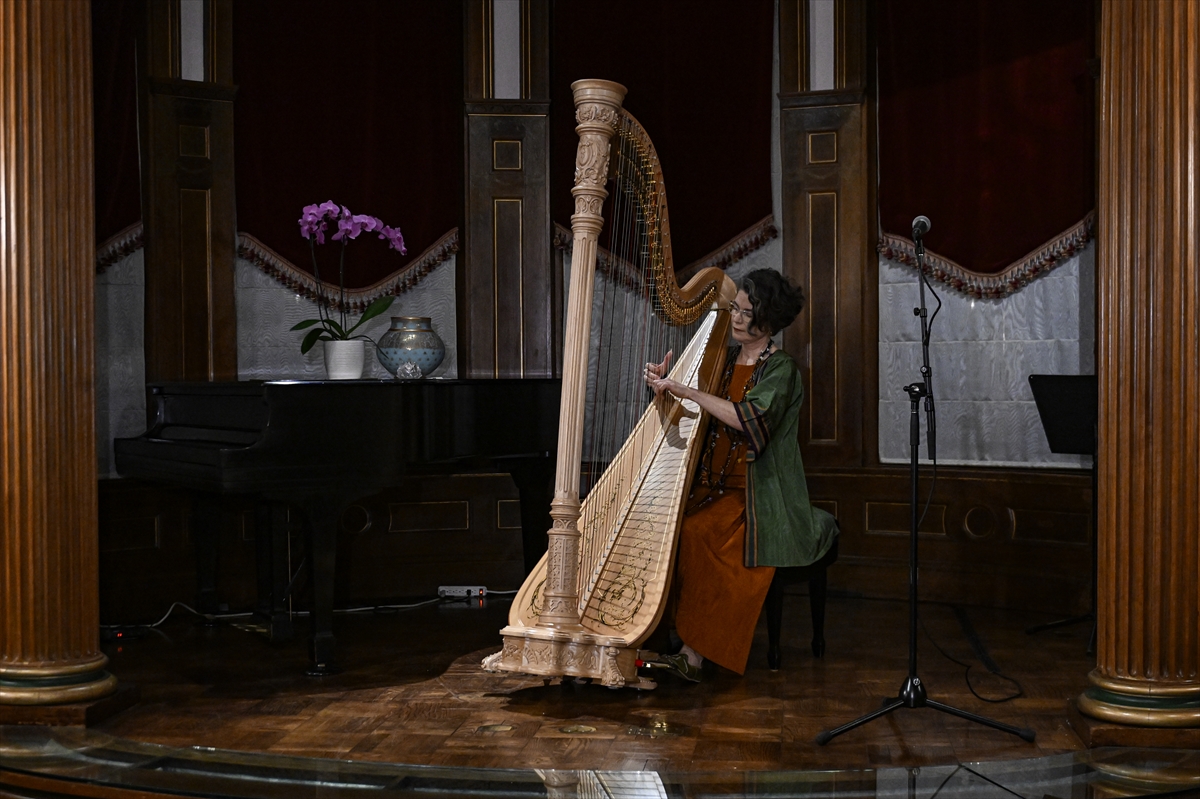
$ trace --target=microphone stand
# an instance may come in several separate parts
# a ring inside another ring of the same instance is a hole
[[[1028,742],[1035,741],[1035,732],[1030,729],[1015,727],[929,699],[924,684],[917,674],[918,588],[919,465],[920,424],[919,407],[923,397],[928,421],[928,453],[936,471],[934,412],[932,389],[932,375],[929,358],[930,327],[925,301],[925,284],[924,247],[921,232],[914,229],[914,240],[918,265],[920,292],[920,308],[914,308],[914,314],[921,318],[923,358],[921,372],[924,381],[913,383],[903,388],[910,398],[910,550],[909,577],[909,672],[896,697],[885,699],[882,707],[837,728],[819,733],[814,742],[823,746],[835,737],[901,708],[916,708],[927,707],[1015,735]]]

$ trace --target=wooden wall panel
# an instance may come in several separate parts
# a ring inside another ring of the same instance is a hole
[[[1200,6],[1189,0],[1161,0],[1143,3],[1103,3],[1099,53],[1102,69],[1098,262],[1099,490],[1099,630],[1096,668],[1090,676],[1092,686],[1079,700],[1079,710],[1102,720],[1152,727],[1200,727],[1200,423],[1200,201],[1195,192],[1195,166],[1200,158]]]
[[[994,470],[939,468],[935,490],[920,528],[920,599],[1046,612],[1047,620],[1086,612],[1091,606],[1091,487],[1088,475],[1067,471]],[[812,470],[807,476],[813,503],[836,514],[842,530],[839,561],[829,571],[830,588],[871,597],[901,598],[907,595],[910,510],[910,478],[907,468],[881,467]],[[919,486],[922,507],[929,492],[928,472]]]
[[[139,60],[139,135],[142,164],[142,216],[145,234],[145,346],[146,380],[228,380],[237,378],[234,273],[236,258],[236,219],[233,164],[233,101],[236,89],[230,83],[232,25],[228,0],[211,0],[207,4],[207,81],[180,80],[178,0],[146,0],[138,52],[150,54]]]
[[[801,412],[801,439],[806,467],[846,466],[865,463],[864,415],[875,412],[875,402],[867,397],[866,369],[876,368],[864,355],[875,348],[864,337],[864,308],[873,271],[869,266],[872,250],[869,178],[865,99],[861,94],[821,92],[781,96],[781,132],[783,175],[783,204],[784,274],[806,291],[806,311],[784,333],[783,347],[797,358],[803,372],[808,398]]]
[[[554,377],[558,360],[552,320],[553,296],[561,290],[561,277],[552,267],[548,183],[548,105],[469,104],[467,123],[467,218],[459,260],[460,373],[467,377]]]
[[[465,92],[466,96],[465,220],[458,262],[459,374],[468,377],[555,377],[561,370],[560,336],[557,309],[561,301],[561,270],[554,268],[549,210],[549,4],[544,0],[521,0],[521,100],[493,100],[491,0],[466,0]]]
[[[363,499],[348,508],[342,518],[335,589],[336,603],[345,606],[392,599],[435,596],[438,585],[484,585],[495,591],[518,588],[525,570],[525,545],[518,491],[508,473],[414,476],[396,487]],[[195,497],[189,492],[126,479],[99,482],[100,622],[104,624],[143,624],[155,621],[176,601],[197,607],[197,549],[191,519]],[[254,610],[257,600],[255,506],[249,497],[225,497],[216,505],[220,515],[214,609],[235,611]],[[288,521],[289,574],[295,574],[304,558],[304,530]],[[295,610],[308,608],[307,579],[299,579]],[[531,561],[542,553],[530,550]]]
[[[0,164],[0,704],[35,706],[90,702],[114,693],[117,681],[103,669],[108,659],[98,650],[96,473],[93,341],[94,273],[91,34],[89,3],[0,2]],[[34,709],[5,715],[31,723],[43,718]]]

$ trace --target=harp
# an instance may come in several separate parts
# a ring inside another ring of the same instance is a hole
[[[584,80],[573,84],[579,140],[575,168],[572,260],[566,321],[557,467],[548,550],[514,598],[500,651],[484,660],[484,669],[597,679],[609,687],[641,683],[636,667],[637,649],[659,622],[669,587],[684,499],[699,453],[705,418],[696,404],[667,397],[652,401],[641,377],[643,363],[658,361],[672,345],[677,356],[671,368],[672,379],[708,390],[720,374],[729,327],[728,307],[737,290],[721,269],[704,269],[680,288],[675,276],[663,179],[652,143],[636,120],[621,108],[626,88],[608,81]],[[606,321],[609,327],[635,333],[641,346],[593,343]],[[596,269],[605,207],[609,208],[609,246]],[[609,302],[601,295],[607,290],[620,299]]]

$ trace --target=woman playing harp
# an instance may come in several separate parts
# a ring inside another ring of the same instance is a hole
[[[777,566],[804,566],[819,560],[833,543],[837,528],[831,515],[810,505],[798,440],[799,410],[805,396],[801,376],[791,356],[774,346],[770,338],[792,322],[803,308],[803,294],[776,272],[764,269],[747,274],[731,308],[733,345],[729,348],[721,381],[713,394],[667,377],[671,353],[659,364],[645,364],[644,380],[656,391],[696,402],[710,417],[699,464],[686,502],[676,570],[678,598],[675,626],[684,646],[679,654],[662,658],[678,674],[691,682],[700,680],[700,665],[705,658],[740,674],[744,673],[754,628]]]
[[[665,397],[653,403],[635,365],[673,347],[680,355],[669,376],[679,384],[709,390],[720,375],[736,287],[720,269],[702,270],[682,288],[676,283],[662,174],[654,148],[642,127],[621,108],[625,87],[606,81],[578,81],[573,86],[579,143],[576,157],[570,283],[566,321],[557,467],[548,550],[515,597],[500,652],[484,660],[484,669],[599,679],[605,686],[652,685],[638,676],[638,647],[660,621],[669,585],[684,497],[700,451],[699,434],[705,412],[693,402]],[[593,334],[606,326],[625,335],[615,344],[596,344]],[[610,231],[605,251],[599,251],[600,232]],[[630,238],[615,235],[617,229],[630,231]]]

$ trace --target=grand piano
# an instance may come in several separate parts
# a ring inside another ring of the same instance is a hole
[[[310,674],[336,672],[332,623],[337,530],[342,513],[353,501],[393,485],[415,471],[482,464],[511,473],[520,493],[525,540],[546,530],[529,529],[544,523],[552,489],[561,383],[558,379],[259,381],[212,383],[161,383],[148,386],[151,424],[144,435],[114,441],[117,470],[121,475],[199,491],[192,519],[198,562],[200,610],[215,610],[216,519],[210,499],[229,494],[252,495],[263,504],[297,508],[307,521],[309,573],[313,605],[311,613]],[[270,530],[270,513],[259,512],[256,532],[261,606],[265,575],[274,575],[273,611],[281,610],[280,585],[288,579],[276,556],[283,550]]]

